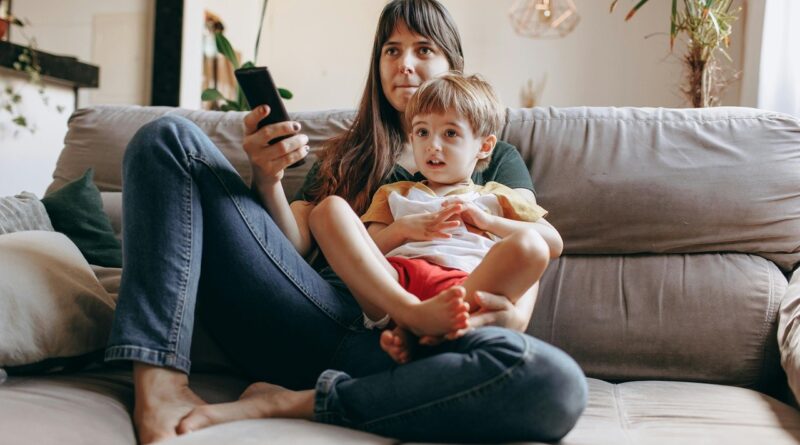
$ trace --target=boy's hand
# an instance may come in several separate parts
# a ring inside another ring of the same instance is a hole
[[[477,228],[483,231],[489,231],[492,215],[484,211],[472,203],[462,203],[463,210],[462,210],[460,215],[464,222]]]
[[[440,238],[449,238],[452,236],[445,231],[460,226],[460,220],[449,220],[454,216],[462,212],[463,208],[460,203],[455,203],[446,206],[434,213],[426,213],[406,216],[402,217],[396,221],[402,224],[404,237],[410,241],[427,241]]]

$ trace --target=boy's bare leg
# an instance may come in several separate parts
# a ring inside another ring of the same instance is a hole
[[[441,335],[466,327],[468,315],[462,296],[456,293],[443,293],[423,302],[400,286],[397,273],[375,244],[361,221],[344,200],[338,197],[330,197],[321,202],[313,211],[309,224],[315,239],[330,265],[348,287],[366,314],[373,320],[381,319],[388,313],[398,325],[406,327],[418,335]]]
[[[177,429],[179,434],[184,434],[214,425],[238,420],[264,418],[298,418],[311,420],[313,416],[314,400],[314,390],[292,391],[276,385],[259,382],[251,385],[243,392],[238,401],[227,403],[200,406],[195,408],[182,419]]]
[[[538,232],[531,230],[513,234],[503,239],[493,246],[478,266],[463,284],[466,289],[465,301],[475,310],[481,305],[476,302],[475,291],[483,291],[504,296],[514,303],[541,278],[550,260],[550,253],[548,245]]]
[[[196,407],[206,403],[191,390],[188,385],[188,376],[182,372],[171,369],[153,366],[138,362],[133,363],[133,377],[135,393],[135,402],[133,420],[141,445],[149,444],[177,436],[176,428],[183,417]]]

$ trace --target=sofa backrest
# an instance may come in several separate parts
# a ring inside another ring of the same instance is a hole
[[[800,157],[800,124],[788,116],[754,109],[536,108],[510,109],[501,138],[517,146],[531,169],[539,203],[551,212],[548,218],[565,239],[565,255],[547,269],[529,332],[570,352],[590,375],[616,380],[662,378],[707,381],[761,387],[780,372],[775,347],[775,315],[787,283],[784,276],[800,262]],[[50,191],[81,174],[90,166],[95,167],[95,181],[104,192],[121,191],[120,165],[126,143],[141,125],[165,113],[177,113],[197,122],[247,181],[251,175],[241,146],[242,114],[183,110],[171,108],[102,106],[75,111]],[[328,138],[344,130],[352,120],[352,111],[332,111],[296,113],[315,150]],[[285,187],[289,195],[300,185],[311,162],[301,168],[287,171]],[[107,202],[118,208],[114,195],[106,195]],[[119,214],[111,215],[119,226]]]

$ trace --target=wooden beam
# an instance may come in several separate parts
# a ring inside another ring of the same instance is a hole
[[[155,13],[155,33],[154,37],[151,105],[170,106],[178,106],[180,93],[181,59],[183,12],[183,0],[156,0]]]

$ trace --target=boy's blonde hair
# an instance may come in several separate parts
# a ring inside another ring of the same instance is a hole
[[[466,76],[452,71],[431,79],[422,84],[408,102],[404,115],[406,128],[411,129],[413,118],[418,115],[425,114],[442,114],[448,111],[453,111],[468,121],[475,137],[484,137],[497,134],[500,130],[505,118],[505,111],[490,84],[477,75]],[[489,166],[491,155],[477,162],[475,171],[479,171]]]

